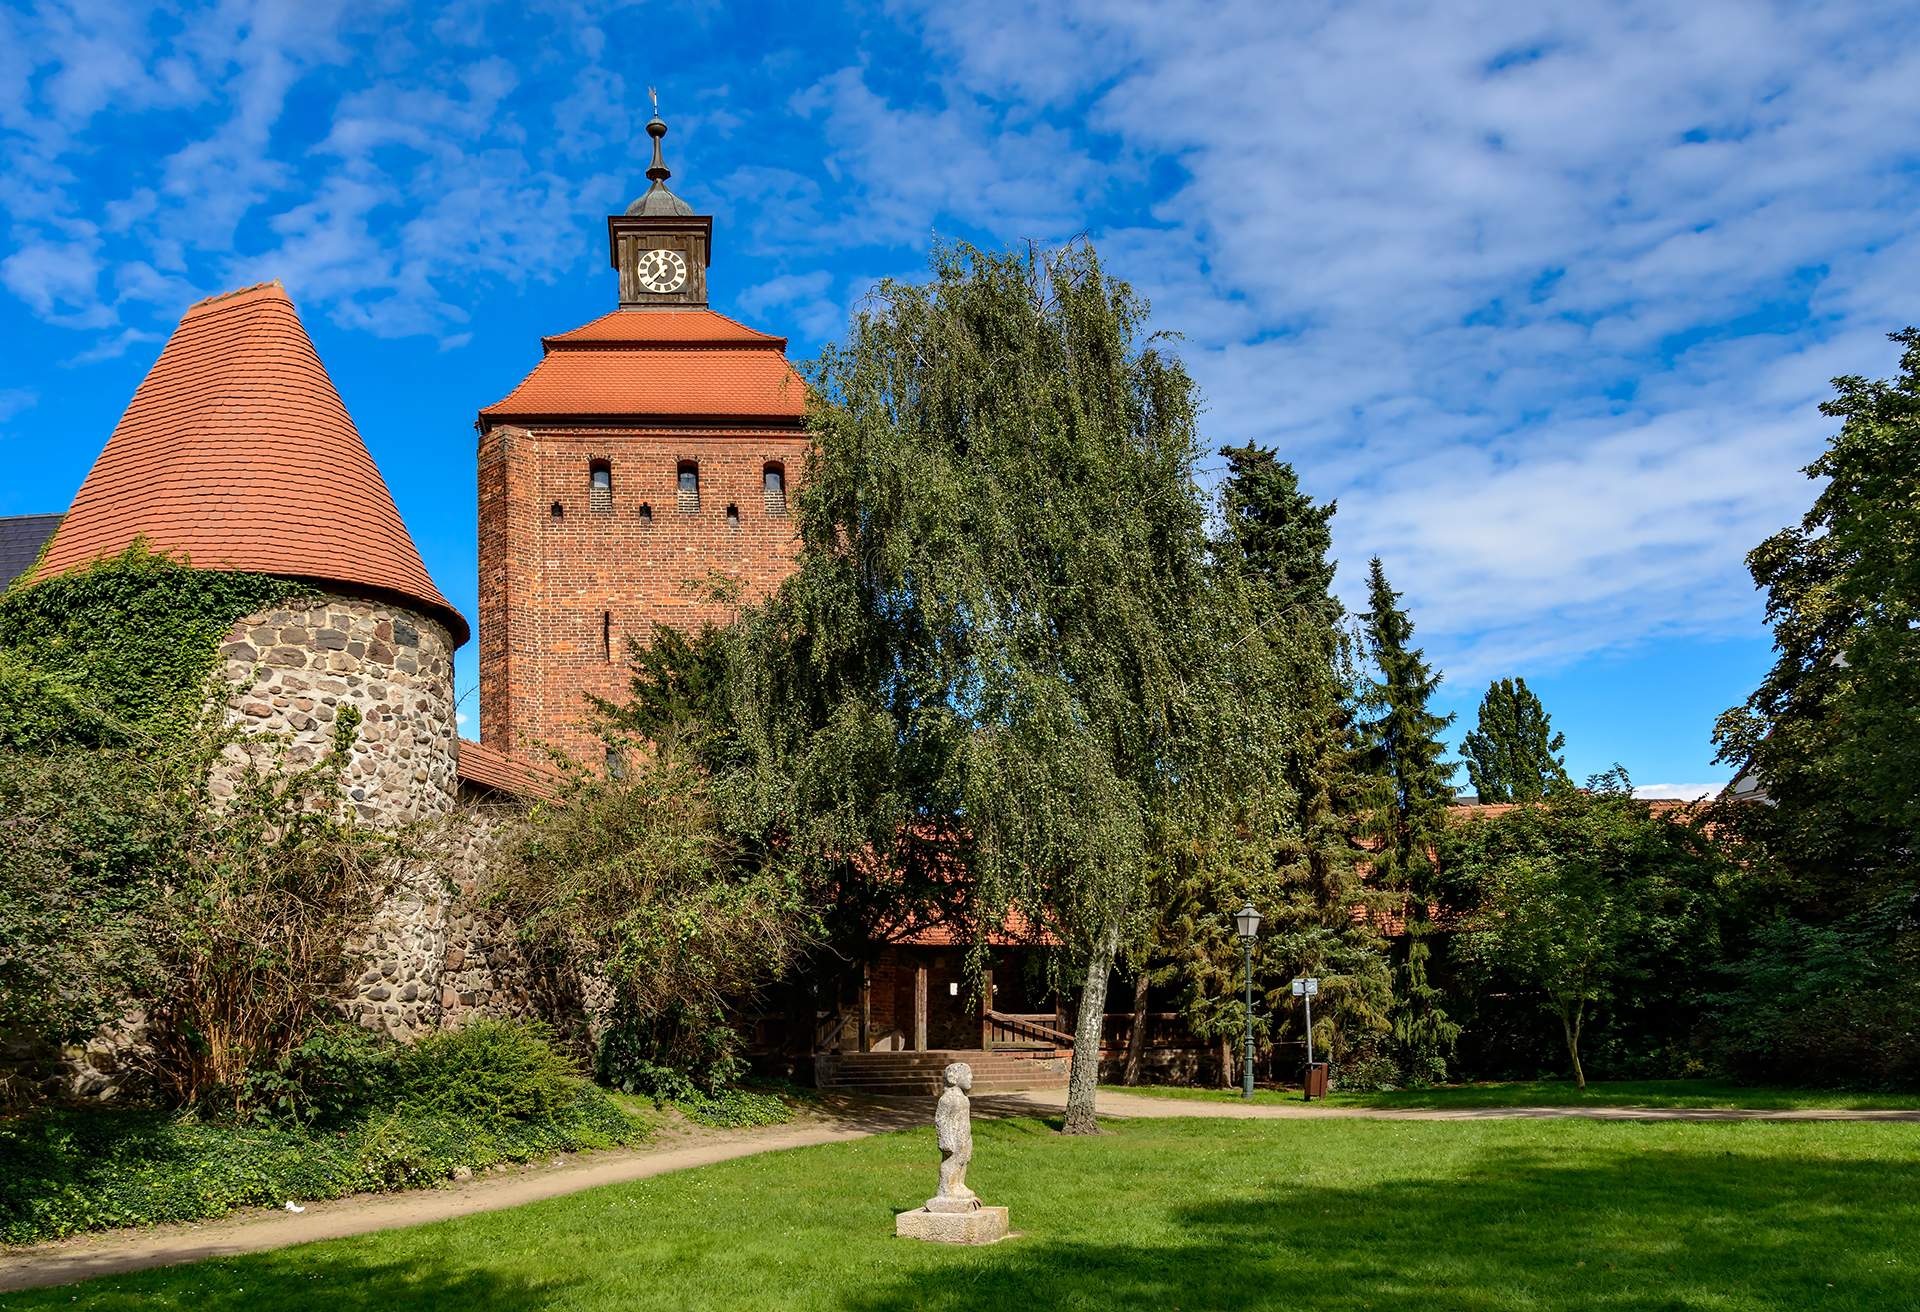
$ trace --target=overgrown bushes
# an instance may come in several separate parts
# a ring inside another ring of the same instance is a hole
[[[622,1110],[611,1096],[574,1075],[540,1028],[497,1023],[439,1034],[411,1048],[342,1030],[304,1044],[281,1071],[287,1098],[249,1119],[217,1122],[150,1111],[56,1111],[0,1123],[0,1241],[21,1243],[106,1227],[208,1218],[238,1208],[429,1185],[446,1179],[458,1169],[530,1160],[553,1153],[631,1144],[644,1137],[648,1124]]]
[[[595,1059],[600,1078],[630,1092],[659,1094],[658,1079],[664,1072],[712,1094],[735,1082],[744,1069],[731,1005],[782,974],[809,936],[798,889],[777,871],[750,861],[722,831],[704,773],[687,762],[648,753],[633,761],[619,778],[575,778],[561,806],[538,808],[513,835],[494,875],[493,898],[516,921],[529,952],[546,966],[603,996],[609,1023]]]

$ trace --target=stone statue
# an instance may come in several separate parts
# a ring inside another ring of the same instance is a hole
[[[924,1205],[929,1212],[958,1212],[976,1210],[980,1205],[978,1198],[966,1185],[965,1178],[973,1147],[968,1093],[972,1086],[972,1072],[968,1063],[956,1062],[946,1066],[943,1075],[945,1087],[936,1105],[935,1120],[938,1144],[942,1155],[938,1194]]]
[[[973,1148],[968,1094],[972,1088],[973,1074],[970,1065],[958,1061],[944,1067],[943,1090],[936,1105],[935,1118],[938,1144],[941,1152],[938,1193],[920,1207],[896,1214],[896,1235],[943,1243],[984,1244],[997,1242],[1010,1236],[1008,1209],[1003,1206],[984,1206],[965,1182]]]

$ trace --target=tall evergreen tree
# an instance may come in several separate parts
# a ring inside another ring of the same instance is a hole
[[[1446,1057],[1460,1029],[1449,1020],[1426,976],[1429,892],[1434,882],[1434,856],[1444,834],[1454,766],[1442,760],[1445,749],[1438,735],[1453,719],[1433,713],[1429,703],[1442,678],[1412,644],[1413,625],[1388,582],[1379,557],[1369,563],[1369,609],[1362,618],[1362,628],[1378,677],[1363,690],[1361,735],[1369,806],[1363,826],[1374,850],[1373,883],[1407,900],[1407,953],[1396,982],[1392,1024],[1400,1064],[1410,1079],[1423,1082],[1444,1078]]]
[[[1220,449],[1230,472],[1220,491],[1220,510],[1224,531],[1215,551],[1250,572],[1272,590],[1283,610],[1304,616],[1325,630],[1337,630],[1345,610],[1331,592],[1337,564],[1331,559],[1331,521],[1338,503],[1319,505],[1300,489],[1297,473],[1271,449],[1250,445]]]
[[[1542,702],[1521,679],[1500,679],[1491,684],[1479,707],[1477,729],[1466,734],[1462,751],[1468,775],[1481,803],[1527,802],[1540,800],[1555,790],[1572,786],[1563,765],[1564,734],[1554,732]]]
[[[1369,566],[1369,609],[1362,617],[1362,631],[1378,676],[1363,690],[1361,734],[1370,805],[1365,828],[1375,847],[1375,878],[1384,887],[1425,893],[1432,870],[1432,855],[1444,829],[1446,809],[1453,799],[1451,778],[1456,766],[1443,760],[1446,748],[1438,736],[1454,719],[1431,711],[1430,700],[1444,677],[1429,666],[1421,650],[1412,646],[1413,625],[1388,582],[1380,558],[1373,557]]]
[[[1356,827],[1363,794],[1355,767],[1351,644],[1343,630],[1344,608],[1330,592],[1336,567],[1331,557],[1333,503],[1319,504],[1301,490],[1295,470],[1269,449],[1247,446],[1222,449],[1230,473],[1219,493],[1220,533],[1213,546],[1217,566],[1241,578],[1269,630],[1285,632],[1277,674],[1296,730],[1276,762],[1293,801],[1267,871],[1236,870],[1233,887],[1200,887],[1203,905],[1175,909],[1161,943],[1178,961],[1179,1001],[1195,1029],[1204,1034],[1224,1024],[1237,1036],[1243,1027],[1237,946],[1219,908],[1229,896],[1251,896],[1267,917],[1260,950],[1267,987],[1256,1012],[1272,1014],[1291,977],[1305,972],[1323,977],[1321,1037],[1351,1044],[1385,1025],[1389,971],[1369,922],[1354,920],[1353,907],[1364,900]]]

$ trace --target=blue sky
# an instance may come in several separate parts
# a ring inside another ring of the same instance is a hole
[[[202,295],[275,276],[286,282],[442,589],[475,614],[473,416],[532,367],[539,340],[612,308],[603,216],[644,188],[646,87],[660,88],[676,190],[715,219],[714,304],[813,353],[877,277],[915,273],[935,232],[998,245],[1092,235],[1114,270],[1146,292],[1206,391],[1208,440],[1277,445],[1318,497],[1338,497],[1339,590],[1357,600],[1368,555],[1382,554],[1465,729],[1489,678],[1525,675],[1565,732],[1576,776],[1623,761],[1644,786],[1717,783],[1707,733],[1766,667],[1769,645],[1742,555],[1802,512],[1815,490],[1800,472],[1831,428],[1815,409],[1836,373],[1891,373],[1889,331],[1920,320],[1920,30],[1909,3],[1327,4],[772,5],[328,4],[29,5],[0,9],[0,514],[63,509],[184,306]],[[471,644],[458,669],[463,693],[475,682]]]

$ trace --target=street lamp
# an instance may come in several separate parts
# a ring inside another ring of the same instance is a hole
[[[1252,950],[1261,925],[1261,916],[1250,900],[1234,917],[1237,932],[1242,944],[1245,964],[1246,1016],[1243,1098],[1251,1100],[1254,1090],[1254,1052]]]

